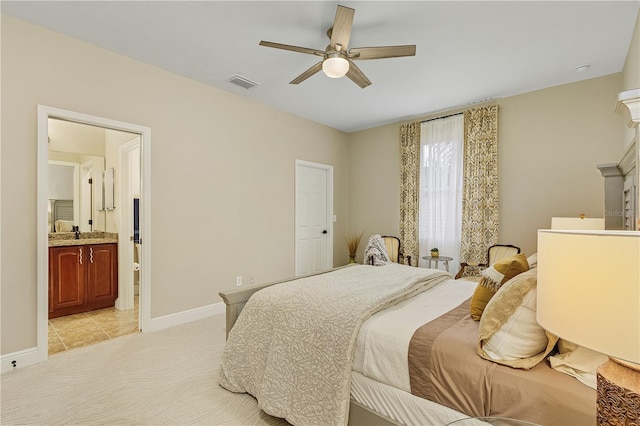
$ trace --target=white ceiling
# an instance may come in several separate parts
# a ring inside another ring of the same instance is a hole
[[[494,1],[426,1],[252,1],[71,1],[4,1],[0,3],[2,12],[231,92],[347,132],[356,131],[473,103],[488,98],[498,98],[619,72],[623,68],[640,5],[639,1]],[[329,42],[325,32],[332,24],[338,3],[356,9],[350,47],[417,44],[416,57],[360,61],[356,63],[374,84],[362,90],[347,78],[331,79],[320,72],[298,86],[287,83],[318,61],[319,57],[258,46],[259,40],[263,40],[323,50]],[[249,90],[228,83],[235,73],[260,84]],[[589,71],[578,73],[573,70],[583,64],[591,64]]]

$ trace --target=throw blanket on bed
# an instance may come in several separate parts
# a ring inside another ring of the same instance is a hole
[[[323,274],[283,283],[261,290],[250,298],[230,333],[222,358],[220,377],[220,385],[233,392],[246,392],[256,397],[259,407],[270,415],[284,418],[294,425],[343,425],[347,423],[354,342],[361,324],[374,313],[415,295],[450,277],[446,272],[431,269],[417,268],[391,263],[380,267],[358,265]]]
[[[371,236],[365,249],[364,254],[364,262],[366,265],[381,266],[391,262],[387,252],[386,246],[382,238],[379,234],[376,234]]]

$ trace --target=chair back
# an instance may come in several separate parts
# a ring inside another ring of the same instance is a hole
[[[497,244],[492,246],[488,250],[488,266],[492,265],[496,262],[506,257],[515,255],[520,253],[520,248],[512,245],[507,245]]]
[[[391,261],[397,264],[399,260],[400,248],[400,242],[399,238],[392,236],[381,236],[384,242],[387,250],[388,255]]]

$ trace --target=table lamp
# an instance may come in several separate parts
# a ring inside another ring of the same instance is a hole
[[[538,230],[537,321],[545,329],[561,338],[609,356],[609,361],[597,369],[597,425],[621,425],[636,424],[640,418],[640,231],[550,230]]]

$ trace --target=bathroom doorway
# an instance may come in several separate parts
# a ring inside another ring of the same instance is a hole
[[[38,238],[38,360],[45,361],[49,353],[87,345],[133,332],[143,331],[150,319],[150,273],[143,268],[148,262],[149,247],[139,251],[140,256],[135,255],[133,222],[139,224],[136,234],[148,240],[150,228],[149,196],[150,192],[150,128],[45,106],[38,106]],[[78,190],[72,199],[66,201],[82,212],[71,221],[79,228],[80,234],[90,239],[97,237],[113,238],[118,244],[117,256],[118,295],[113,308],[93,310],[74,315],[66,315],[56,319],[55,327],[49,320],[49,286],[48,249],[50,238],[64,238],[64,235],[50,234],[56,229],[52,224],[49,192],[50,176],[48,165],[52,156],[55,160],[79,163],[82,178],[91,178],[93,189]],[[112,190],[113,204],[103,203],[108,192]],[[134,285],[139,281],[140,293],[135,295]],[[114,175],[112,188],[104,185]],[[49,348],[50,342],[63,347]],[[136,207],[134,219],[134,198]],[[74,329],[79,332],[68,333]]]

